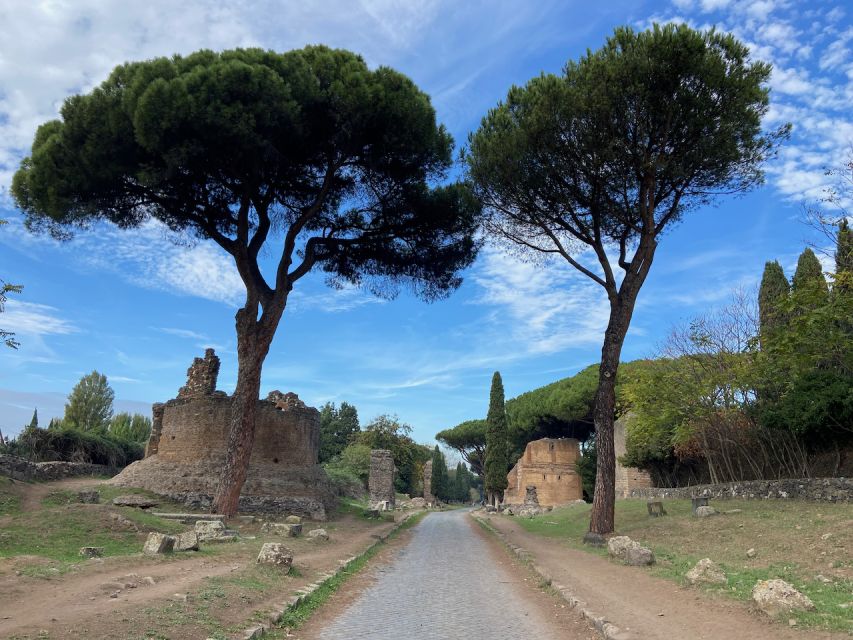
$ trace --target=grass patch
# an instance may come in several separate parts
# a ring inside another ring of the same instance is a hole
[[[348,579],[361,571],[373,556],[381,550],[381,542],[372,546],[363,554],[348,564],[339,572],[324,582],[313,592],[302,600],[299,605],[290,609],[284,616],[276,629],[272,629],[267,637],[274,638],[284,638],[289,631],[298,628],[338,590]],[[386,540],[392,539],[404,531],[416,525],[427,513],[421,512],[410,517],[397,529],[392,532]]]
[[[12,515],[20,512],[21,499],[17,492],[13,488],[14,481],[10,478],[0,477],[0,516]]]
[[[802,626],[834,630],[853,630],[853,565],[850,559],[853,545],[853,505],[774,500],[717,500],[712,503],[721,513],[711,518],[699,519],[692,516],[690,500],[665,500],[666,516],[654,519],[648,516],[645,500],[621,500],[616,503],[617,534],[629,536],[654,550],[658,563],[649,570],[654,574],[684,584],[684,574],[700,559],[709,557],[722,567],[728,576],[728,584],[704,588],[743,601],[751,601],[751,591],[758,580],[777,578],[785,580],[810,597],[817,607],[815,611],[790,615]],[[582,545],[582,536],[588,529],[591,506],[578,505],[555,510],[529,519],[517,519],[525,530],[587,552],[607,556],[607,550]],[[746,551],[750,548],[757,550],[755,558],[747,558]],[[833,583],[823,583],[817,575],[827,577]]]

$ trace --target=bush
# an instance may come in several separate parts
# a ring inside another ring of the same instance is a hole
[[[47,429],[28,427],[7,448],[9,452],[36,462],[57,461],[78,462],[118,467],[123,467],[144,456],[144,447],[139,443],[126,440],[109,435],[86,432],[71,428]]]
[[[360,500],[365,496],[366,492],[362,480],[351,470],[331,464],[327,464],[324,468],[328,476],[335,494],[339,497],[346,497]]]

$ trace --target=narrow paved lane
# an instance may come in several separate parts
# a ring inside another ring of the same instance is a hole
[[[542,607],[532,603],[529,588],[518,584],[525,577],[496,562],[494,552],[473,528],[466,511],[433,512],[415,528],[410,543],[399,552],[394,562],[382,569],[376,581],[320,633],[321,640],[402,640],[444,640],[457,638],[498,640],[526,638],[552,640],[569,638],[542,611]]]

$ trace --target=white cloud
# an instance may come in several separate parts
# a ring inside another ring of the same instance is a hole
[[[54,307],[42,304],[12,300],[6,302],[5,310],[0,316],[0,326],[6,330],[14,332],[18,336],[30,336],[63,335],[75,333],[79,331],[71,322],[57,315],[59,310]]]

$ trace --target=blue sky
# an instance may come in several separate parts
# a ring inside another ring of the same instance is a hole
[[[839,164],[853,144],[853,117],[849,112],[853,90],[853,10],[840,1],[718,0],[559,2],[355,0],[293,3],[251,2],[77,0],[72,3],[0,1],[0,188],[6,188],[39,123],[55,116],[65,96],[99,85],[116,63],[200,49],[259,46],[283,51],[318,42],[362,53],[370,65],[389,65],[407,74],[432,97],[438,116],[461,145],[484,113],[517,84],[541,72],[558,72],[565,62],[601,45],[614,27],[675,20],[732,31],[750,45],[755,57],[774,63],[770,126],[792,121],[795,133],[768,169],[767,185],[752,193],[692,213],[664,238],[637,307],[624,351],[625,360],[653,355],[672,326],[724,303],[736,287],[755,289],[765,260],[779,259],[790,275],[798,254],[812,237],[802,221],[802,204],[817,201],[828,181],[823,168]],[[491,373],[500,369],[509,397],[573,373],[598,359],[607,310],[601,290],[565,265],[534,266],[518,262],[498,249],[488,247],[465,275],[465,283],[450,299],[427,305],[405,294],[393,301],[380,301],[359,290],[328,290],[319,276],[302,279],[295,290],[264,368],[263,391],[294,391],[311,404],[346,400],[357,405],[363,423],[379,413],[394,413],[413,426],[417,440],[429,443],[437,430],[486,414]],[[42,422],[61,413],[65,397],[80,376],[96,368],[109,377],[121,409],[148,412],[150,403],[174,397],[193,358],[212,345],[223,360],[219,388],[231,392],[237,373],[233,319],[241,298],[242,284],[225,254],[212,244],[177,245],[154,223],[133,232],[102,228],[62,244],[26,233],[7,196],[0,194],[0,215],[11,222],[0,229],[0,278],[25,285],[0,316],[0,327],[18,332],[21,349],[0,351],[0,431],[14,435],[38,407]]]

